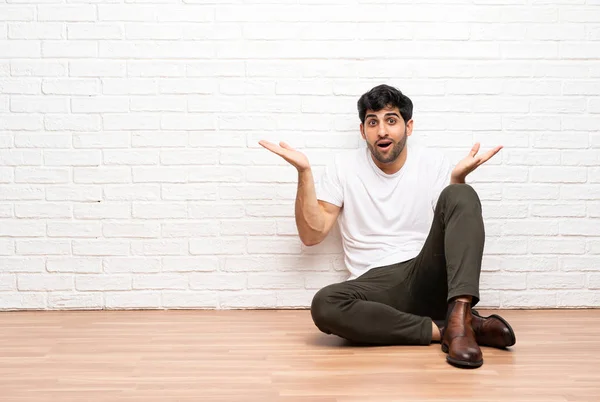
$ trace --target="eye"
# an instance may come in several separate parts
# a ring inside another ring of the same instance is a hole
[[[376,124],[376,121],[375,120],[371,120],[367,123],[372,126]]]
[[[395,118],[389,118],[388,121],[389,124],[395,124],[396,120]]]

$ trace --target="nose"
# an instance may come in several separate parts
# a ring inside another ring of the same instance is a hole
[[[381,123],[378,127],[378,136],[381,137],[385,137],[387,136],[387,132],[386,125],[382,124]]]

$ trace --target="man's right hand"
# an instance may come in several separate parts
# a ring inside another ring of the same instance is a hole
[[[279,146],[268,141],[262,140],[258,142],[263,147],[280,156],[293,166],[300,172],[310,169],[309,159],[301,152],[294,149],[285,142],[280,142]]]

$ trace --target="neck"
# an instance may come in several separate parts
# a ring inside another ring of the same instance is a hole
[[[386,174],[393,174],[399,171],[404,165],[406,163],[407,155],[408,144],[406,144],[404,148],[400,154],[397,159],[392,162],[388,163],[383,163],[379,161],[374,157],[372,152],[370,156],[374,162],[376,166]]]

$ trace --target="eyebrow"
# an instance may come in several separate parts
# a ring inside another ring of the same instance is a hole
[[[383,116],[395,116],[399,118],[399,115],[397,113],[393,112],[388,112],[390,113],[387,113]],[[377,116],[374,114],[369,114],[365,116],[365,118],[374,117],[376,118]]]

